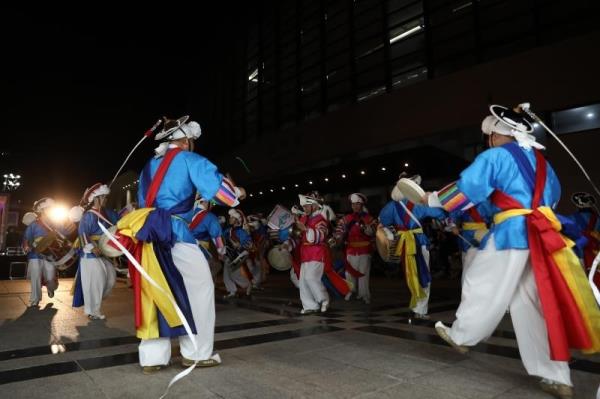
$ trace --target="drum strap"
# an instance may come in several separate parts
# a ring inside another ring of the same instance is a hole
[[[109,226],[113,226],[114,224],[110,221],[100,212],[94,209],[89,209],[88,212],[92,213],[98,217],[100,219],[109,225]]]
[[[208,210],[202,210],[196,214],[193,218],[189,226],[189,230],[194,230],[204,219],[208,214]]]

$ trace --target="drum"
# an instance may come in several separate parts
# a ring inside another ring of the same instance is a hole
[[[102,234],[98,242],[98,245],[102,253],[102,255],[108,258],[115,258],[123,255],[123,252],[119,249],[113,246],[111,242],[106,234]],[[116,236],[117,232],[117,226],[113,225],[107,230],[112,234],[110,235]]]
[[[400,178],[396,184],[397,189],[410,201],[417,204],[422,203],[424,197],[426,193],[416,182],[411,179],[407,178]]]
[[[35,246],[36,251],[42,255],[56,266],[59,271],[64,271],[73,265],[77,258],[71,242],[61,237],[53,232],[49,232],[47,236],[42,237]]]
[[[235,249],[229,246],[226,246],[226,254],[227,262],[226,262],[229,266],[231,271],[234,271],[240,268],[244,261],[248,258],[249,254],[248,250],[243,250],[239,252]]]
[[[275,207],[269,215],[267,219],[267,223],[268,227],[275,230],[279,230],[289,228],[294,222],[294,217],[292,213],[286,208],[280,205],[276,205]]]
[[[285,271],[289,270],[292,266],[292,257],[290,253],[281,246],[277,245],[272,248],[268,253],[267,258],[271,266],[275,269],[281,271]]]
[[[401,257],[396,255],[395,254],[399,239],[399,237],[393,227],[386,227],[378,226],[376,233],[376,244],[377,250],[380,256],[385,262],[392,263],[401,263]],[[393,239],[389,240],[391,235],[393,235]]]

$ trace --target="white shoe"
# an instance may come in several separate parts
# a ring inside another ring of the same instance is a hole
[[[88,318],[91,320],[102,320],[106,319],[106,316],[101,314],[99,315],[88,315]]]
[[[435,329],[439,336],[457,351],[462,354],[466,354],[469,350],[467,347],[456,344],[448,334],[448,327],[444,325],[441,321],[437,321],[435,325]]]
[[[300,314],[304,315],[313,314],[318,312],[318,309],[302,309],[300,312]]]
[[[546,379],[542,379],[540,382],[540,385],[543,391],[553,395],[558,398],[563,399],[569,399],[573,397],[573,390],[571,386]]]
[[[328,309],[329,303],[330,302],[326,300],[321,303],[321,312],[323,313],[327,311]]]
[[[27,306],[32,307],[37,307],[39,305],[39,301],[30,301],[29,305]]]
[[[229,293],[225,295],[224,294],[223,299],[229,299],[234,297],[237,295],[234,293]]]
[[[351,291],[347,293],[344,298],[347,302],[348,301],[351,299],[352,293]]]

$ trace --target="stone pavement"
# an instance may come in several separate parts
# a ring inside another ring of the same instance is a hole
[[[471,398],[550,398],[537,387],[537,378],[527,376],[520,361],[510,320],[504,320],[494,335],[466,356],[455,353],[438,338],[433,328],[434,320],[452,321],[459,295],[456,281],[436,281],[432,291],[431,321],[412,320],[407,308],[408,294],[403,280],[374,278],[372,282],[373,303],[369,306],[357,301],[335,300],[327,314],[300,316],[298,295],[285,275],[271,275],[264,289],[250,297],[226,301],[217,299],[216,347],[224,362],[217,368],[196,370],[172,388],[169,397],[180,398]],[[71,308],[69,291],[72,281],[64,279],[52,300],[45,295],[38,308],[27,308],[29,285],[27,281],[0,281],[0,398],[159,398],[171,378],[181,370],[175,339],[172,366],[153,376],[143,375],[137,362],[137,340],[134,336],[132,316],[132,293],[121,280],[104,304],[105,321],[89,321],[80,309]],[[577,398],[595,398],[600,381],[600,358],[576,356],[571,365]]]

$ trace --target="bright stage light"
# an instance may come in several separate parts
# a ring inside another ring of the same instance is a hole
[[[49,210],[49,218],[54,222],[59,224],[63,223],[68,219],[69,211],[67,207],[63,205],[59,204],[54,206]]]

